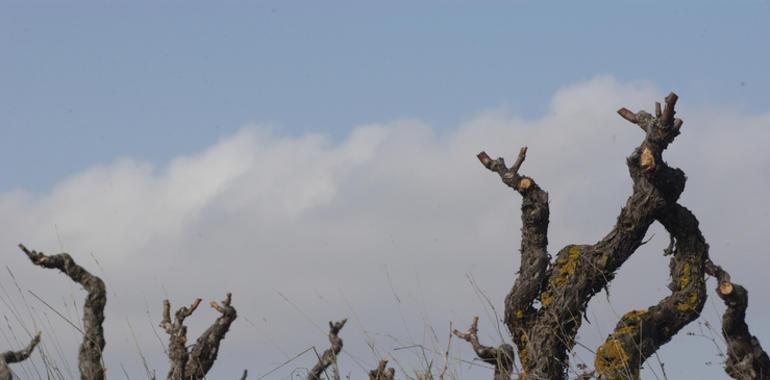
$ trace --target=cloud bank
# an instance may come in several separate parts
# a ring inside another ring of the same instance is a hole
[[[81,171],[38,196],[22,190],[0,194],[0,245],[9,274],[0,276],[8,323],[0,328],[6,346],[26,339],[24,330],[43,329],[46,352],[68,379],[74,366],[78,333],[51,308],[76,323],[83,293],[62,276],[32,267],[14,247],[19,241],[49,253],[65,250],[107,281],[111,296],[107,311],[107,366],[114,377],[124,367],[132,378],[145,378],[140,354],[147,357],[149,368],[165,374],[164,335],[152,331],[160,320],[161,300],[169,297],[175,306],[196,298],[219,299],[230,290],[240,316],[224,343],[219,360],[211,373],[215,378],[235,378],[243,368],[262,375],[310,346],[326,349],[326,321],[348,317],[351,321],[342,333],[347,349],[339,361],[343,372],[358,378],[381,357],[393,357],[405,370],[425,366],[420,348],[397,348],[423,344],[429,360],[446,347],[450,322],[463,329],[474,315],[482,315],[480,326],[484,341],[497,344],[501,338],[487,296],[498,313],[518,267],[520,197],[483,168],[474,157],[480,151],[513,159],[520,146],[530,146],[522,172],[535,178],[551,195],[550,252],[570,243],[594,243],[609,230],[631,190],[624,159],[643,138],[640,131],[614,114],[619,107],[649,110],[665,93],[646,82],[621,83],[610,77],[598,77],[562,89],[554,95],[547,113],[536,119],[522,119],[502,109],[487,110],[455,128],[435,128],[417,119],[357,126],[340,142],[318,133],[288,138],[259,125],[248,126],[195,154],[179,157],[164,166],[125,157]],[[764,240],[770,214],[770,114],[748,115],[733,107],[700,109],[688,106],[686,94],[681,94],[679,114],[685,121],[683,133],[666,153],[665,160],[689,174],[682,202],[697,214],[714,258],[751,291],[749,315],[754,334],[770,345],[770,329],[757,322],[767,320],[770,296],[762,292],[770,261]],[[604,339],[624,311],[651,305],[667,294],[667,262],[661,253],[669,238],[658,225],[648,234],[652,239],[621,270],[608,295],[596,296],[579,337],[586,348],[575,349],[575,361],[594,362],[590,352]],[[659,353],[671,378],[696,373],[703,378],[724,378],[711,340],[681,333]],[[308,353],[267,377],[288,379],[297,368],[313,366],[314,356]],[[488,377],[487,369],[453,360],[451,367],[460,378]],[[214,311],[200,310],[189,319],[192,338],[217,316]],[[721,308],[712,296],[705,309],[703,318],[717,324]],[[452,341],[452,357],[470,360],[474,357],[464,342]],[[37,378],[43,366],[39,363],[16,369],[23,378]],[[645,377],[661,369],[650,362]],[[701,332],[697,323],[686,330]]]

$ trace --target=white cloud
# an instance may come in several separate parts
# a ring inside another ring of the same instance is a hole
[[[394,346],[418,343],[444,348],[449,320],[463,327],[475,313],[484,315],[484,308],[465,276],[470,272],[499,310],[516,272],[520,198],[479,165],[474,155],[481,150],[512,160],[521,145],[531,147],[522,171],[532,176],[551,193],[551,252],[570,242],[592,243],[608,231],[631,189],[624,159],[643,137],[640,131],[614,114],[619,106],[649,110],[664,94],[648,83],[620,83],[609,77],[598,78],[557,91],[547,114],[533,121],[509,115],[503,110],[489,110],[454,129],[438,132],[420,121],[408,120],[357,127],[341,142],[318,134],[282,138],[258,126],[247,127],[197,154],[178,158],[163,167],[129,158],[97,166],[69,178],[40,197],[20,192],[0,194],[0,246],[6,247],[4,261],[22,285],[73,316],[72,297],[79,303],[83,295],[63,277],[34,268],[12,247],[20,241],[51,254],[65,248],[89,268],[103,275],[114,295],[108,304],[107,345],[109,371],[118,372],[122,362],[137,379],[143,375],[126,321],[131,322],[143,352],[162,374],[166,368],[161,346],[149,325],[158,323],[160,300],[168,295],[176,306],[197,297],[218,298],[230,290],[241,316],[224,344],[220,361],[212,373],[216,378],[235,377],[243,366],[258,375],[311,345],[326,347],[325,321],[348,316],[352,323],[342,332],[349,355],[342,358],[343,370],[362,377],[358,363],[374,367],[376,359],[365,343],[373,339],[379,354],[396,354],[406,368],[417,364],[418,355],[408,350],[390,351]],[[665,156],[671,165],[684,168],[690,179],[682,201],[698,215],[714,256],[750,289],[761,289],[769,260],[763,250],[770,205],[766,189],[770,186],[770,115],[744,115],[734,109],[702,110],[687,106],[687,94],[680,94],[684,132]],[[645,307],[666,294],[667,265],[660,251],[668,239],[659,227],[652,243],[639,251],[623,269],[611,289],[613,305],[619,315],[633,307]],[[721,369],[702,366],[716,353],[701,340],[681,334],[663,352],[669,377],[696,364],[706,377],[723,378]],[[618,320],[598,296],[591,309],[595,320],[580,332],[587,346],[594,348]],[[756,322],[764,320],[770,296],[753,290],[750,316],[754,332],[770,345],[770,330]],[[37,312],[46,311],[69,358],[76,356],[75,338],[46,306],[25,294]],[[192,336],[215,317],[215,312],[201,310],[190,320]],[[304,356],[273,377],[287,376],[292,368],[313,365],[313,357]],[[490,319],[481,319],[485,341],[497,339]],[[6,277],[1,282],[20,309],[24,307]],[[467,359],[473,358],[466,346],[455,342],[453,352]],[[457,365],[463,376],[484,377],[484,372]],[[432,327],[442,343],[434,344]],[[694,354],[682,355],[681,346]]]

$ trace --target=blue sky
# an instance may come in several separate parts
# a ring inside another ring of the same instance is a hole
[[[0,146],[0,190],[20,188],[40,193],[61,179],[96,162],[108,162],[121,155],[165,162],[176,154],[193,152],[251,122],[272,124],[279,134],[294,135],[317,130],[341,138],[357,124],[413,117],[433,123],[438,130],[449,129],[486,108],[505,107],[529,118],[543,113],[551,95],[561,86],[607,73],[621,80],[650,80],[663,89],[676,90],[693,104],[728,104],[754,111],[768,109],[770,100],[763,92],[770,84],[770,49],[761,48],[770,32],[770,1],[695,1],[669,2],[611,1],[559,3],[510,1],[481,4],[459,1],[437,2],[226,2],[216,7],[200,2],[80,2],[74,5],[57,2],[8,1],[0,15]]]
[[[753,293],[748,315],[753,332],[767,345],[770,296],[754,289],[766,288],[766,239],[770,208],[770,149],[770,49],[763,48],[770,33],[770,1],[684,1],[484,2],[220,2],[216,7],[200,2],[77,2],[7,1],[0,13],[0,242],[1,263],[15,273],[21,289],[31,290],[68,315],[77,315],[70,302],[83,294],[65,279],[37,269],[12,249],[19,241],[49,253],[64,250],[105,278],[112,292],[108,308],[106,361],[114,376],[123,365],[133,378],[145,378],[137,344],[160,375],[168,365],[153,329],[159,319],[160,297],[170,297],[174,306],[198,297],[215,300],[231,290],[241,318],[233,327],[211,376],[234,379],[245,368],[260,375],[310,346],[325,347],[325,321],[350,316],[340,366],[358,378],[385,356],[410,369],[422,366],[419,356],[398,346],[420,344],[444,352],[449,322],[464,326],[478,314],[485,342],[499,343],[493,312],[466,280],[470,276],[495,305],[501,305],[518,265],[519,198],[481,167],[474,156],[481,150],[511,160],[522,144],[530,147],[523,171],[549,191],[551,199],[550,252],[570,243],[594,243],[608,231],[631,189],[624,160],[643,137],[614,113],[620,106],[649,110],[671,90],[679,93],[678,115],[685,120],[683,133],[666,152],[666,161],[685,170],[690,180],[681,202],[697,214],[714,258]],[[646,237],[650,239],[621,270],[608,294],[593,299],[580,338],[587,348],[598,347],[623,312],[650,306],[667,294],[666,232],[656,225]],[[708,339],[680,334],[659,352],[670,378],[722,379],[718,350]],[[25,339],[21,331],[44,326],[43,350],[61,367],[75,359],[78,337],[66,323],[30,312],[32,321],[12,319],[0,329],[0,349],[13,344],[7,336]],[[698,333],[706,321],[718,327],[721,305],[713,295],[701,320],[686,331]],[[455,378],[486,378],[491,371],[452,361]],[[189,321],[192,336],[216,315],[201,309]],[[303,357],[267,378],[287,378],[292,370],[313,364],[313,357]],[[474,357],[468,346],[453,340],[454,360]],[[1,300],[21,309],[27,299],[5,292]],[[572,363],[592,363],[591,353],[577,347]],[[7,276],[0,276],[0,286],[17,289]],[[654,362],[646,367],[643,378],[654,378]],[[63,357],[55,357],[58,347],[74,347]]]

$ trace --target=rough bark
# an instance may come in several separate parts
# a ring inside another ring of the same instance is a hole
[[[309,380],[320,380],[322,375],[330,365],[336,364],[336,360],[343,347],[343,340],[338,336],[339,332],[344,326],[348,319],[344,319],[338,322],[329,322],[330,331],[328,335],[331,346],[320,356],[318,361],[314,367],[310,371],[307,378]],[[334,379],[340,377],[335,373]]]
[[[453,332],[457,337],[470,343],[479,359],[489,364],[494,366],[494,380],[509,380],[513,372],[514,360],[514,355],[513,346],[506,344],[502,344],[496,348],[491,347],[480,344],[477,334],[478,330],[477,326],[478,322],[478,316],[474,317],[470,327],[466,332],[461,332],[455,329]]]
[[[40,341],[41,335],[39,331],[33,338],[27,347],[19,351],[8,351],[0,354],[0,380],[12,380],[13,376],[13,373],[8,366],[8,364],[18,363],[28,359]]]
[[[727,309],[723,315],[722,326],[722,333],[727,343],[727,359],[725,365],[725,370],[731,377],[742,380],[755,379],[770,379],[770,359],[760,344],[758,339],[750,333],[748,326],[745,320],[745,313],[748,306],[748,291],[742,286],[732,282],[729,274],[709,260],[705,263],[707,273],[717,278],[718,282],[716,292],[726,305]]]
[[[685,184],[685,175],[681,170],[669,167],[662,159],[662,154],[680,133],[683,122],[675,116],[676,94],[672,93],[665,99],[665,108],[656,102],[655,115],[642,111],[636,113],[623,108],[617,112],[627,120],[639,126],[646,137],[626,160],[633,183],[633,192],[622,209],[612,230],[600,241],[592,245],[569,245],[558,252],[552,262],[547,252],[548,196],[530,177],[521,176],[518,171],[526,155],[526,148],[522,149],[516,163],[508,169],[501,157],[493,161],[484,151],[477,156],[487,169],[497,173],[505,184],[522,194],[522,226],[521,264],[518,276],[505,301],[505,321],[514,339],[522,366],[519,378],[562,379],[567,378],[568,352],[572,349],[589,301],[612,280],[616,272],[642,244],[642,240],[651,224],[658,220],[671,234],[671,295],[648,309],[629,312],[621,320],[614,331],[597,351],[595,372],[597,377],[604,379],[637,377],[641,363],[699,315],[706,297],[704,282],[705,264],[708,258],[708,246],[698,228],[698,221],[691,212],[677,203]]]
[[[548,195],[532,178],[520,175],[519,170],[526,157],[527,147],[522,147],[512,168],[507,168],[502,157],[493,161],[485,152],[481,152],[477,157],[486,168],[497,173],[505,184],[518,192],[522,195],[521,217],[522,222],[520,251],[521,259],[519,272],[512,288],[505,300],[504,317],[505,322],[512,334],[514,342],[522,354],[521,359],[523,364],[527,361],[526,348],[526,331],[528,326],[532,321],[531,317],[535,315],[532,303],[539,295],[543,284],[550,257],[547,251],[547,233],[549,221],[549,204]]]
[[[42,253],[27,249],[23,244],[18,245],[34,264],[45,268],[58,269],[80,285],[88,292],[83,308],[83,339],[79,353],[79,369],[82,380],[103,380],[105,376],[105,370],[102,360],[102,353],[105,346],[104,334],[102,325],[104,320],[104,309],[107,301],[105,283],[98,277],[93,275],[77,264],[68,253],[64,253],[48,256]]]
[[[185,319],[191,315],[200,304],[201,298],[196,299],[189,308],[184,306],[177,310],[173,322],[170,315],[170,304],[169,300],[164,300],[162,320],[160,325],[169,335],[169,342],[168,355],[170,363],[170,368],[166,380],[197,380],[204,379],[216,360],[221,342],[229,330],[231,324],[237,317],[236,309],[231,305],[231,294],[228,293],[225,300],[220,304],[214,301],[210,303],[211,307],[221,313],[220,317],[204,332],[200,336],[190,351],[187,347],[187,328],[184,324]]]
[[[671,234],[672,244],[665,252],[672,256],[670,267],[672,281],[669,285],[672,294],[648,309],[632,311],[624,315],[615,330],[597,350],[595,365],[600,378],[615,379],[638,378],[641,364],[685,326],[698,317],[706,299],[705,280],[705,262],[708,257],[708,247],[698,227],[698,222],[690,211],[676,203],[658,219]]]
[[[231,306],[231,295],[229,292],[221,304],[214,301],[210,302],[210,306],[221,314],[209,328],[205,332],[200,335],[191,351],[190,359],[187,363],[185,373],[191,378],[196,379],[200,379],[204,378],[211,368],[216,360],[220,345],[232,323],[238,317],[235,308]]]
[[[167,376],[167,380],[179,380],[186,379],[185,374],[185,369],[189,358],[189,354],[186,346],[187,340],[187,328],[184,324],[184,320],[192,314],[200,304],[201,300],[199,297],[192,303],[190,307],[182,307],[176,311],[174,320],[172,321],[170,315],[170,302],[164,299],[163,306],[163,312],[160,327],[164,329],[169,336],[168,355],[170,363],[170,367]]]

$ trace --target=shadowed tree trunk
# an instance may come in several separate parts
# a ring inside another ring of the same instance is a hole
[[[642,363],[688,324],[699,316],[706,298],[705,274],[722,275],[718,292],[729,308],[724,316],[723,329],[728,345],[727,373],[738,379],[759,379],[768,377],[768,359],[755,337],[751,336],[744,321],[747,299],[745,290],[738,285],[732,286],[727,275],[710,262],[707,244],[700,231],[695,215],[677,202],[685,187],[685,174],[663,161],[662,154],[680,133],[683,121],[674,117],[677,94],[671,93],[665,100],[665,107],[656,102],[654,115],[641,111],[635,113],[623,108],[617,113],[643,130],[645,138],[626,160],[633,183],[633,192],[622,209],[613,228],[603,239],[592,245],[569,245],[560,250],[553,261],[547,251],[549,214],[548,194],[530,177],[521,175],[519,171],[526,157],[527,149],[522,148],[515,162],[509,169],[502,158],[492,159],[483,151],[477,156],[484,166],[499,175],[503,183],[517,191],[523,198],[521,209],[522,215],[521,261],[519,275],[505,300],[504,320],[513,338],[521,365],[520,379],[564,379],[568,377],[568,353],[572,349],[589,301],[614,278],[616,272],[642,244],[642,240],[651,224],[657,220],[670,233],[671,243],[665,254],[670,254],[671,294],[649,308],[626,313],[606,340],[596,351],[594,375],[600,379],[637,379]],[[478,344],[475,322],[468,333],[459,336],[470,342],[481,359],[495,365],[495,380],[510,378],[511,365],[493,357],[504,358],[505,346],[495,349]]]

